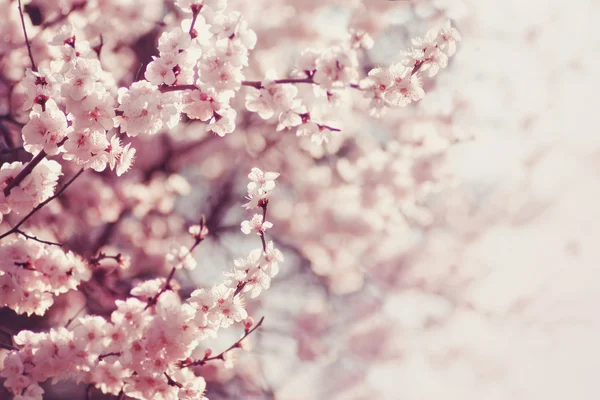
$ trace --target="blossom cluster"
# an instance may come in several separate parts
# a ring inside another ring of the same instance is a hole
[[[429,70],[429,77],[433,77],[442,68],[448,66],[448,58],[456,52],[456,42],[462,38],[449,21],[442,30],[430,30],[424,39],[413,39],[414,48],[406,53],[407,58],[401,63],[382,68],[373,68],[365,78],[361,79],[359,71],[360,66],[359,55],[361,50],[371,49],[373,41],[366,32],[350,28],[349,41],[332,46],[323,51],[308,49],[303,51],[292,73],[292,79],[276,80],[272,72],[268,71],[266,79],[253,87],[249,87],[246,98],[246,107],[249,111],[256,112],[263,119],[277,118],[277,130],[296,128],[297,136],[309,136],[312,142],[319,144],[329,142],[332,132],[339,130],[326,124],[326,109],[339,106],[339,90],[350,88],[362,91],[365,97],[371,101],[371,115],[379,115],[385,107],[403,107],[424,97],[423,82],[417,70]],[[310,90],[300,91],[296,84],[311,84]]]
[[[22,331],[13,338],[18,350],[11,351],[5,359],[1,376],[5,378],[4,386],[17,395],[25,393],[28,400],[41,399],[43,390],[38,384],[50,378],[54,381],[71,380],[92,384],[104,393],[116,395],[123,393],[133,398],[144,399],[175,399],[202,400],[205,388],[205,380],[186,368],[195,364],[191,357],[204,338],[215,337],[219,329],[241,322],[247,335],[255,324],[246,311],[242,293],[249,292],[252,299],[268,288],[272,279],[278,272],[284,255],[270,241],[266,244],[262,235],[263,247],[252,251],[247,258],[235,260],[233,272],[226,273],[224,282],[208,288],[196,289],[184,302],[175,290],[176,284],[172,281],[175,271],[183,267],[192,269],[197,265],[191,254],[194,248],[210,234],[203,219],[201,224],[190,227],[189,231],[194,241],[193,247],[166,255],[173,268],[169,277],[144,281],[133,287],[125,300],[115,300],[116,310],[112,312],[109,319],[92,315],[76,318],[70,326],[39,333]],[[6,264],[1,272],[3,298],[8,306],[19,312],[42,313],[52,304],[52,296],[75,288],[80,281],[90,279],[91,275],[88,264],[74,255],[19,238],[0,248],[1,259]],[[249,175],[248,198],[266,211],[268,199],[274,187],[274,180],[278,174],[254,168]],[[200,363],[212,360],[209,349]]]
[[[77,40],[72,27],[65,26],[54,38],[50,44],[60,50],[60,59],[49,62],[42,62],[37,71],[28,68],[25,77],[21,83],[24,89],[25,102],[24,108],[31,108],[28,121],[22,129],[24,148],[34,155],[42,151],[49,156],[60,154],[66,160],[72,160],[75,164],[101,172],[108,167],[120,175],[130,168],[135,152],[128,143],[125,147],[113,129],[115,125],[115,100],[114,96],[115,84],[111,80],[111,76],[102,69],[98,56],[87,41]]]
[[[63,326],[44,332],[20,331],[0,357],[5,388],[19,400],[41,400],[44,380],[80,382],[105,394],[143,399],[203,399],[209,374],[191,368],[220,360],[231,366],[230,350],[245,347],[245,337],[261,325],[248,316],[256,312],[245,303],[269,289],[283,262],[282,246],[310,265],[300,273],[313,275],[327,292],[346,293],[357,291],[374,266],[395,265],[403,250],[396,238],[409,236],[409,225],[426,228],[433,218],[425,205],[428,196],[449,183],[443,161],[454,138],[439,138],[434,129],[414,140],[400,140],[396,131],[384,145],[365,136],[356,120],[392,107],[403,107],[424,97],[423,72],[432,77],[447,66],[461,35],[449,24],[414,40],[402,63],[374,69],[370,56],[375,30],[367,24],[351,22],[346,39],[299,45],[293,64],[271,68],[272,35],[260,35],[260,50],[256,32],[267,32],[282,21],[252,22],[249,3],[218,0],[64,2],[62,7],[38,0],[26,5],[45,16],[42,25],[31,25],[27,14],[21,27],[16,1],[0,0],[10,11],[0,18],[0,54],[9,61],[0,65],[0,100],[1,156],[11,158],[0,167],[0,226],[9,228],[0,232],[0,304],[20,314],[39,314],[49,321],[58,313],[69,317],[72,297],[86,305]],[[195,249],[218,249],[231,226],[257,242],[255,248],[237,258],[216,284],[188,285],[199,271]],[[287,199],[270,200],[280,173],[251,169],[244,208],[251,213],[241,224],[230,224],[231,189],[238,181],[234,171],[249,169],[258,160],[285,174],[286,182],[294,182]],[[215,355],[204,340],[221,337],[223,329],[240,326],[246,333],[226,351]],[[184,196],[191,193],[192,201],[211,210],[199,224],[190,226]],[[38,231],[42,228],[64,240],[64,244],[45,241],[18,230],[26,220]],[[67,192],[71,179],[57,191],[58,178],[76,169],[89,170]],[[322,336],[330,319],[323,317],[311,336]],[[392,131],[398,125],[394,119],[377,121]],[[279,10],[295,2],[288,0],[272,6]],[[158,43],[143,50],[147,38]],[[306,10],[310,1],[293,5]],[[30,40],[21,41],[23,31],[28,31]],[[265,78],[260,81],[246,80],[252,75]],[[21,162],[20,151],[32,161]],[[11,133],[21,138],[11,145]],[[299,220],[325,222],[297,224]],[[294,131],[298,139],[281,131]],[[117,267],[102,262],[116,260]],[[278,239],[266,238],[274,231]]]
[[[382,68],[372,69],[368,74],[368,78],[361,82],[361,87],[371,101],[372,114],[377,115],[386,106],[404,107],[412,102],[421,100],[425,95],[423,88],[423,81],[418,71],[428,71],[428,77],[434,77],[440,69],[447,68],[448,60],[456,51],[456,43],[461,40],[460,34],[448,21],[442,29],[438,30],[433,29],[427,32],[424,38],[413,38],[413,48],[405,53],[405,58],[401,63]]]
[[[62,169],[60,164],[53,160],[43,160],[37,167],[20,182],[17,186],[13,187],[8,196],[5,194],[5,190],[23,170],[26,166],[21,162],[17,162],[3,164],[0,168],[0,189],[3,190],[0,194],[0,222],[2,222],[3,216],[12,212],[18,215],[30,212],[35,207],[52,196]]]
[[[181,21],[181,27],[162,33],[158,44],[159,56],[154,58],[146,70],[145,77],[155,88],[159,86],[169,99],[169,105],[163,105],[158,108],[175,115],[174,123],[178,122],[179,113],[182,112],[190,118],[206,122],[209,130],[221,136],[234,131],[237,112],[230,106],[230,101],[241,86],[243,78],[242,69],[248,65],[248,53],[256,44],[256,34],[251,30],[239,12],[224,13],[226,1],[212,3],[179,1],[175,3],[184,11],[192,14],[192,18]],[[129,100],[120,102],[125,105],[123,119],[131,118],[132,110],[128,109]],[[181,85],[190,89],[176,94],[168,91]],[[148,86],[148,98],[160,97],[156,90],[152,92]],[[155,124],[153,128],[139,129],[153,134],[160,126]],[[157,100],[150,100],[150,104]]]
[[[86,262],[78,256],[71,252],[65,252],[59,248],[38,243],[20,236],[10,241],[0,244],[0,306],[10,308],[19,314],[32,314],[43,315],[52,305],[56,296],[74,289],[83,281],[91,279],[91,270]]]

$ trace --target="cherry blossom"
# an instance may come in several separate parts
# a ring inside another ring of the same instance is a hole
[[[241,224],[241,229],[243,233],[248,234],[254,232],[258,234],[263,233],[267,229],[272,228],[273,224],[267,221],[263,221],[263,217],[259,214],[255,214],[251,220],[247,221],[243,221]]]
[[[38,104],[34,105],[32,110],[29,116],[29,120],[23,128],[23,138],[25,149],[31,153],[35,154],[42,150],[51,155],[56,155],[61,151],[59,146],[63,140],[74,128],[68,126],[65,114],[59,110],[55,101],[50,99],[45,102],[43,107]]]
[[[248,386],[268,397],[280,397],[280,388],[269,389],[262,358],[248,353],[271,335],[291,329],[289,350],[303,358],[327,358],[326,369],[339,349],[352,346],[357,358],[387,354],[384,339],[364,348],[359,323],[383,309],[383,300],[360,303],[363,297],[336,299],[336,295],[358,292],[364,285],[395,287],[397,264],[412,278],[406,245],[396,239],[424,235],[439,221],[431,199],[452,183],[445,155],[464,138],[446,126],[411,127],[410,107],[397,114],[384,111],[423,100],[426,90],[437,89],[430,79],[451,64],[462,36],[450,21],[395,51],[406,60],[383,60],[377,54],[384,30],[383,5],[342,4],[344,20],[330,37],[312,27],[331,5],[310,2],[252,3],[218,0],[60,2],[0,2],[8,12],[0,17],[0,52],[6,61],[0,67],[0,270],[0,306],[9,308],[1,340],[2,384],[11,398],[29,400],[60,396],[59,391],[87,392],[84,397],[123,396],[140,399],[205,399],[220,390],[240,389],[239,396],[252,397]],[[336,345],[320,346],[316,336],[337,336]],[[336,318],[327,315],[321,297],[330,297]],[[263,325],[263,309],[269,325],[264,337],[253,333]],[[249,216],[239,207],[244,195]],[[314,394],[298,393],[301,398],[319,398]]]

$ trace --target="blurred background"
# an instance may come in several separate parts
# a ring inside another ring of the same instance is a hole
[[[405,108],[388,111],[377,120],[369,115],[360,94],[347,90],[323,117],[342,131],[321,147],[289,132],[275,132],[275,125],[245,111],[243,95],[234,102],[238,111],[237,130],[224,138],[215,137],[199,123],[189,121],[174,130],[134,142],[138,158],[134,169],[119,180],[106,174],[84,174],[69,194],[37,216],[39,230],[51,231],[86,257],[100,250],[132,256],[130,271],[98,276],[81,293],[64,295],[45,318],[24,319],[2,309],[3,327],[41,329],[61,324],[85,304],[89,313],[109,313],[115,298],[124,297],[134,280],[167,275],[164,257],[172,245],[191,241],[185,230],[205,213],[211,235],[195,252],[199,267],[189,276],[178,276],[183,293],[220,281],[232,262],[257,246],[256,238],[240,234],[239,223],[250,216],[241,208],[250,167],[282,173],[268,210],[275,227],[266,233],[284,253],[285,262],[272,287],[257,300],[248,300],[249,313],[266,321],[252,337],[251,350],[236,355],[240,363],[206,366],[197,371],[207,379],[209,399],[353,400],[506,399],[598,399],[597,373],[600,367],[599,327],[600,191],[600,140],[596,128],[600,36],[596,32],[600,3],[594,1],[384,0],[229,0],[230,8],[241,12],[259,37],[245,77],[259,81],[270,68],[287,77],[304,47],[323,48],[346,38],[349,28],[366,30],[376,45],[360,56],[362,71],[399,62],[410,41],[450,19],[463,36],[448,68],[425,82],[426,98]],[[93,40],[109,20],[116,25],[104,36],[103,65],[126,87],[150,60],[163,20],[168,24],[180,18],[170,2],[105,1],[103,14],[72,12],[69,18]],[[2,67],[5,94],[27,59],[12,47],[5,47]],[[39,1],[29,3],[47,21],[74,3]],[[240,332],[231,329],[206,346],[222,350],[237,340]],[[59,233],[48,221],[62,219],[67,208],[81,212]],[[52,398],[65,398],[80,390],[68,384],[54,387]],[[111,287],[111,298],[97,293]]]

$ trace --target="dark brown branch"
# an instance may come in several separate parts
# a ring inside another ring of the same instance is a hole
[[[88,384],[86,388],[86,400],[92,400],[92,391],[94,388],[94,384]]]
[[[272,81],[276,84],[298,84],[302,83],[311,84],[317,84],[311,76],[306,78],[296,78],[280,79]],[[259,89],[263,88],[262,81],[242,81],[242,86],[249,86],[254,88]]]
[[[18,348],[11,345],[6,344],[2,343],[0,343],[0,348],[5,349],[11,351],[16,351],[20,350]]]
[[[180,85],[168,86],[164,85],[158,88],[163,93],[175,91],[194,90],[201,90],[199,87],[193,84],[186,84]],[[298,84],[302,83],[311,84],[318,84],[311,78],[298,78],[280,79],[272,81],[277,84]],[[240,83],[244,86],[248,86],[253,87],[258,89],[262,88],[262,81],[243,81]]]
[[[22,231],[18,229],[14,232],[21,235],[28,239],[29,239],[48,245],[52,245],[57,246],[62,248],[63,244],[55,242],[43,240],[31,235],[29,235]]]
[[[64,327],[66,328],[76,319],[79,314],[87,308],[87,304],[86,304],[75,313],[75,315],[68,320]]]
[[[210,357],[205,356],[203,359],[194,361],[190,360],[183,360],[178,363],[179,368],[185,368],[193,366],[202,366],[211,361],[216,360],[220,360],[224,361],[225,357],[225,354],[232,350],[237,348],[241,348],[241,342],[252,333],[261,326],[264,320],[264,315],[253,328],[248,330],[248,329],[245,330],[245,334],[237,341],[228,348],[216,356]]]
[[[42,150],[33,158],[9,184],[5,187],[3,191],[5,196],[9,196],[10,192],[13,188],[21,183],[25,177],[29,175],[32,171],[46,156],[45,150]]]
[[[111,356],[121,356],[121,352],[110,352],[108,353],[102,354],[98,356],[98,360],[102,361],[105,358]]]
[[[199,90],[201,89],[197,86],[193,84],[186,84],[184,85],[180,85],[168,86],[164,85],[159,87],[159,91],[162,93],[177,91],[192,90]]]
[[[181,383],[177,382],[168,375],[167,372],[164,372],[164,374],[167,379],[167,381],[168,385],[173,386],[180,388],[184,387],[183,386]]]
[[[108,259],[114,259],[117,263],[121,264],[123,261],[123,257],[121,253],[111,256],[107,255],[104,253],[100,252],[96,257],[92,257],[89,261],[90,265],[99,265],[101,260]]]
[[[198,36],[197,32],[194,28],[197,18],[203,6],[204,5],[196,4],[192,4],[191,7],[192,13],[193,13],[189,31],[189,34],[192,39],[194,39]]]
[[[337,128],[322,124],[316,123],[320,130],[321,129],[327,129],[331,131],[337,132],[341,132],[341,129]]]
[[[163,288],[151,298],[149,299],[147,304],[144,310],[148,309],[149,307],[153,306],[157,303],[158,299],[162,294],[168,290],[171,290],[170,282],[173,278],[176,271],[176,267],[173,267],[170,272]]]
[[[80,169],[78,173],[73,176],[59,191],[49,198],[37,206],[28,214],[22,219],[10,230],[1,235],[0,236],[0,240],[12,234],[16,233],[20,226],[28,220],[33,215],[47,204],[53,200],[61,195],[73,182],[76,179],[84,172],[84,169]]]
[[[268,198],[267,198],[260,200],[258,205],[262,208],[263,212],[262,219],[262,224],[264,224],[266,220],[268,202]],[[263,251],[266,252],[266,241],[265,239],[264,230],[261,230],[260,235],[261,240],[263,248]]]
[[[31,67],[33,71],[37,71],[37,69],[33,56],[30,43],[25,25],[24,14],[22,8],[21,0],[18,0],[18,8],[19,12],[24,36],[31,64]]]
[[[104,45],[104,41],[103,36],[101,33],[99,37],[100,39],[100,41],[98,45],[93,47],[94,52],[97,54],[98,59],[100,59],[100,54]]]

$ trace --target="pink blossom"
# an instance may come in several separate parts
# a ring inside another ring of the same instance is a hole
[[[55,101],[50,99],[45,102],[44,108],[38,104],[34,105],[32,110],[29,116],[30,120],[23,128],[22,132],[26,150],[33,154],[36,154],[43,149],[47,154],[52,155],[58,154],[61,150],[58,144],[74,129],[68,126],[65,114],[59,110]]]
[[[263,217],[259,214],[255,214],[250,221],[243,221],[241,224],[241,229],[244,234],[249,234],[254,231],[258,234],[264,233],[265,230],[270,228],[274,225],[267,221],[263,221]]]

